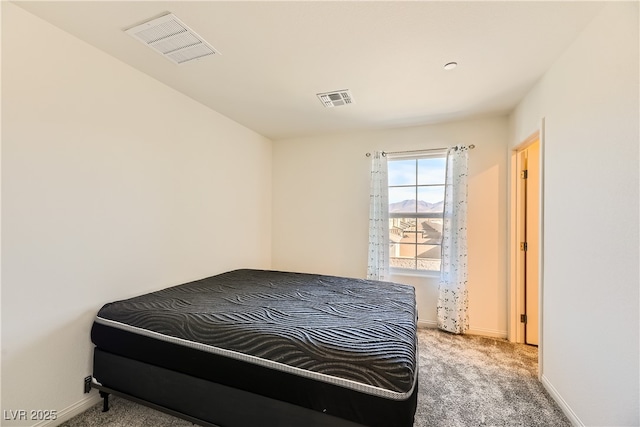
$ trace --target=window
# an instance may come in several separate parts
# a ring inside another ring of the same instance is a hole
[[[444,151],[416,157],[388,158],[389,225],[390,241],[389,264],[391,269],[396,269],[419,271],[439,271],[441,262],[441,245],[445,183],[446,154]]]

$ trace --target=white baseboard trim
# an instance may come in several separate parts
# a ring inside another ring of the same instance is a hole
[[[437,328],[437,323],[436,321],[428,320],[418,320],[417,326],[419,327],[417,328]]]
[[[479,329],[469,329],[466,334],[483,336],[495,338],[507,339],[507,331],[502,331],[486,329]],[[419,320],[417,324],[418,328],[437,328],[437,321],[431,320]]]
[[[541,377],[541,381],[544,387],[554,400],[560,407],[571,423],[575,427],[584,427],[585,425],[579,418],[555,388],[550,382],[543,374]]]
[[[102,400],[97,392],[91,392],[89,396],[57,412],[57,416],[55,420],[43,420],[33,425],[32,427],[52,427],[57,426],[67,421],[77,415],[87,410]]]
[[[507,331],[503,331],[487,329],[474,328],[470,328],[466,333],[472,335],[477,335],[494,338],[505,339],[507,338]]]

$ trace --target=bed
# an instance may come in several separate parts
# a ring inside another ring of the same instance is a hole
[[[411,427],[416,409],[418,366],[416,325],[417,314],[413,287],[394,283],[313,274],[244,269],[236,270],[129,299],[106,304],[99,311],[92,326],[91,338],[95,346],[93,373],[90,386],[99,390],[107,411],[109,394],[119,395],[205,426],[237,427],[280,426],[354,427],[358,426]]]

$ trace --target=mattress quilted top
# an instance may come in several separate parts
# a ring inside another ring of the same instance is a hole
[[[387,398],[402,399],[409,395],[415,385],[417,371],[416,312],[414,287],[393,283],[309,274],[254,270],[237,270],[125,300],[107,304],[98,312],[97,322],[190,346],[293,372],[366,392],[378,391]]]

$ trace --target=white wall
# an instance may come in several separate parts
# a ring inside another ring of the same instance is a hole
[[[576,423],[591,426],[636,426],[640,424],[639,407],[639,241],[638,237],[639,85],[638,2],[616,2],[606,6],[521,103],[511,118],[511,143],[515,145],[535,130],[541,117],[545,117],[544,174],[544,272],[542,370],[543,381]]]
[[[91,347],[89,332],[93,316],[104,303],[240,267],[270,268],[271,234],[271,142],[5,1],[2,4],[2,410],[55,410],[64,416],[83,406],[82,380],[91,373]],[[34,425],[35,421],[19,423],[2,420],[2,425]]]
[[[507,330],[506,247],[506,202],[508,125],[506,116],[427,126],[311,137],[275,141],[273,148],[273,268],[366,278],[370,160],[364,154],[376,150],[390,151],[445,147],[458,144],[475,144],[476,148],[470,152],[469,207],[469,260],[470,324],[473,333],[506,337]],[[394,275],[391,280],[414,285],[419,301],[419,314],[421,323],[434,325],[436,317],[437,279]]]

